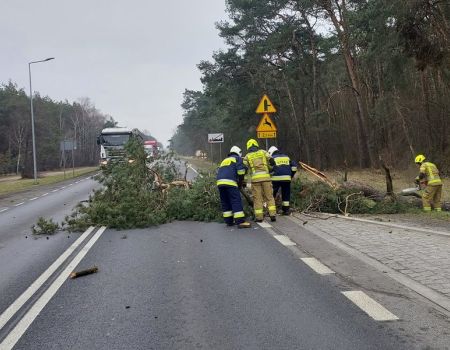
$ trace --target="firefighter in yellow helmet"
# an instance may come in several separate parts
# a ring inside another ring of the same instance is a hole
[[[415,163],[420,167],[419,175],[416,179],[421,185],[425,187],[424,191],[422,195],[423,211],[431,211],[431,205],[433,204],[434,209],[437,211],[441,211],[441,206],[442,182],[439,175],[439,171],[435,164],[429,162],[425,162],[426,158],[423,154],[418,154],[415,159]]]
[[[244,158],[244,163],[248,169],[251,179],[251,184],[254,206],[255,219],[257,222],[261,222],[264,216],[263,207],[264,202],[266,202],[271,221],[276,221],[276,208],[273,193],[269,164],[271,158],[269,154],[264,150],[259,149],[259,145],[257,141],[251,138],[247,143],[247,152],[248,152]]]

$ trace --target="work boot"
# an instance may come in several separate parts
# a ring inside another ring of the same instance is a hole
[[[238,227],[239,229],[244,228],[250,228],[251,226],[252,225],[248,222],[246,221],[244,222],[243,222],[239,224],[238,223]]]
[[[275,222],[276,220],[276,216],[270,216],[270,218],[271,222]]]
[[[289,216],[290,214],[290,210],[285,210],[287,211],[283,211],[282,214],[284,216]]]

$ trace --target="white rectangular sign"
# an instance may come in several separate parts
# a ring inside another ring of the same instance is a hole
[[[208,143],[223,143],[224,141],[224,134],[222,133],[214,133],[212,134],[208,134]]]

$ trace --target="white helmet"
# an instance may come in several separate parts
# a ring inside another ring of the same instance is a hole
[[[268,151],[269,155],[272,156],[273,154],[274,153],[279,150],[278,149],[278,148],[274,146],[271,146]]]
[[[238,146],[234,146],[230,149],[230,153],[234,153],[240,156],[241,158],[242,156],[242,151]]]

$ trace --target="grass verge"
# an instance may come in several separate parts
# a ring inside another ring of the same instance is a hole
[[[86,167],[75,169],[74,176],[71,170],[66,172],[66,177],[59,171],[54,175],[50,174],[44,177],[38,179],[38,183],[36,186],[34,183],[34,179],[21,179],[9,181],[0,182],[0,195],[10,194],[23,191],[28,189],[35,188],[39,186],[52,184],[67,180],[73,178],[75,178],[94,171],[98,169],[98,167]]]

